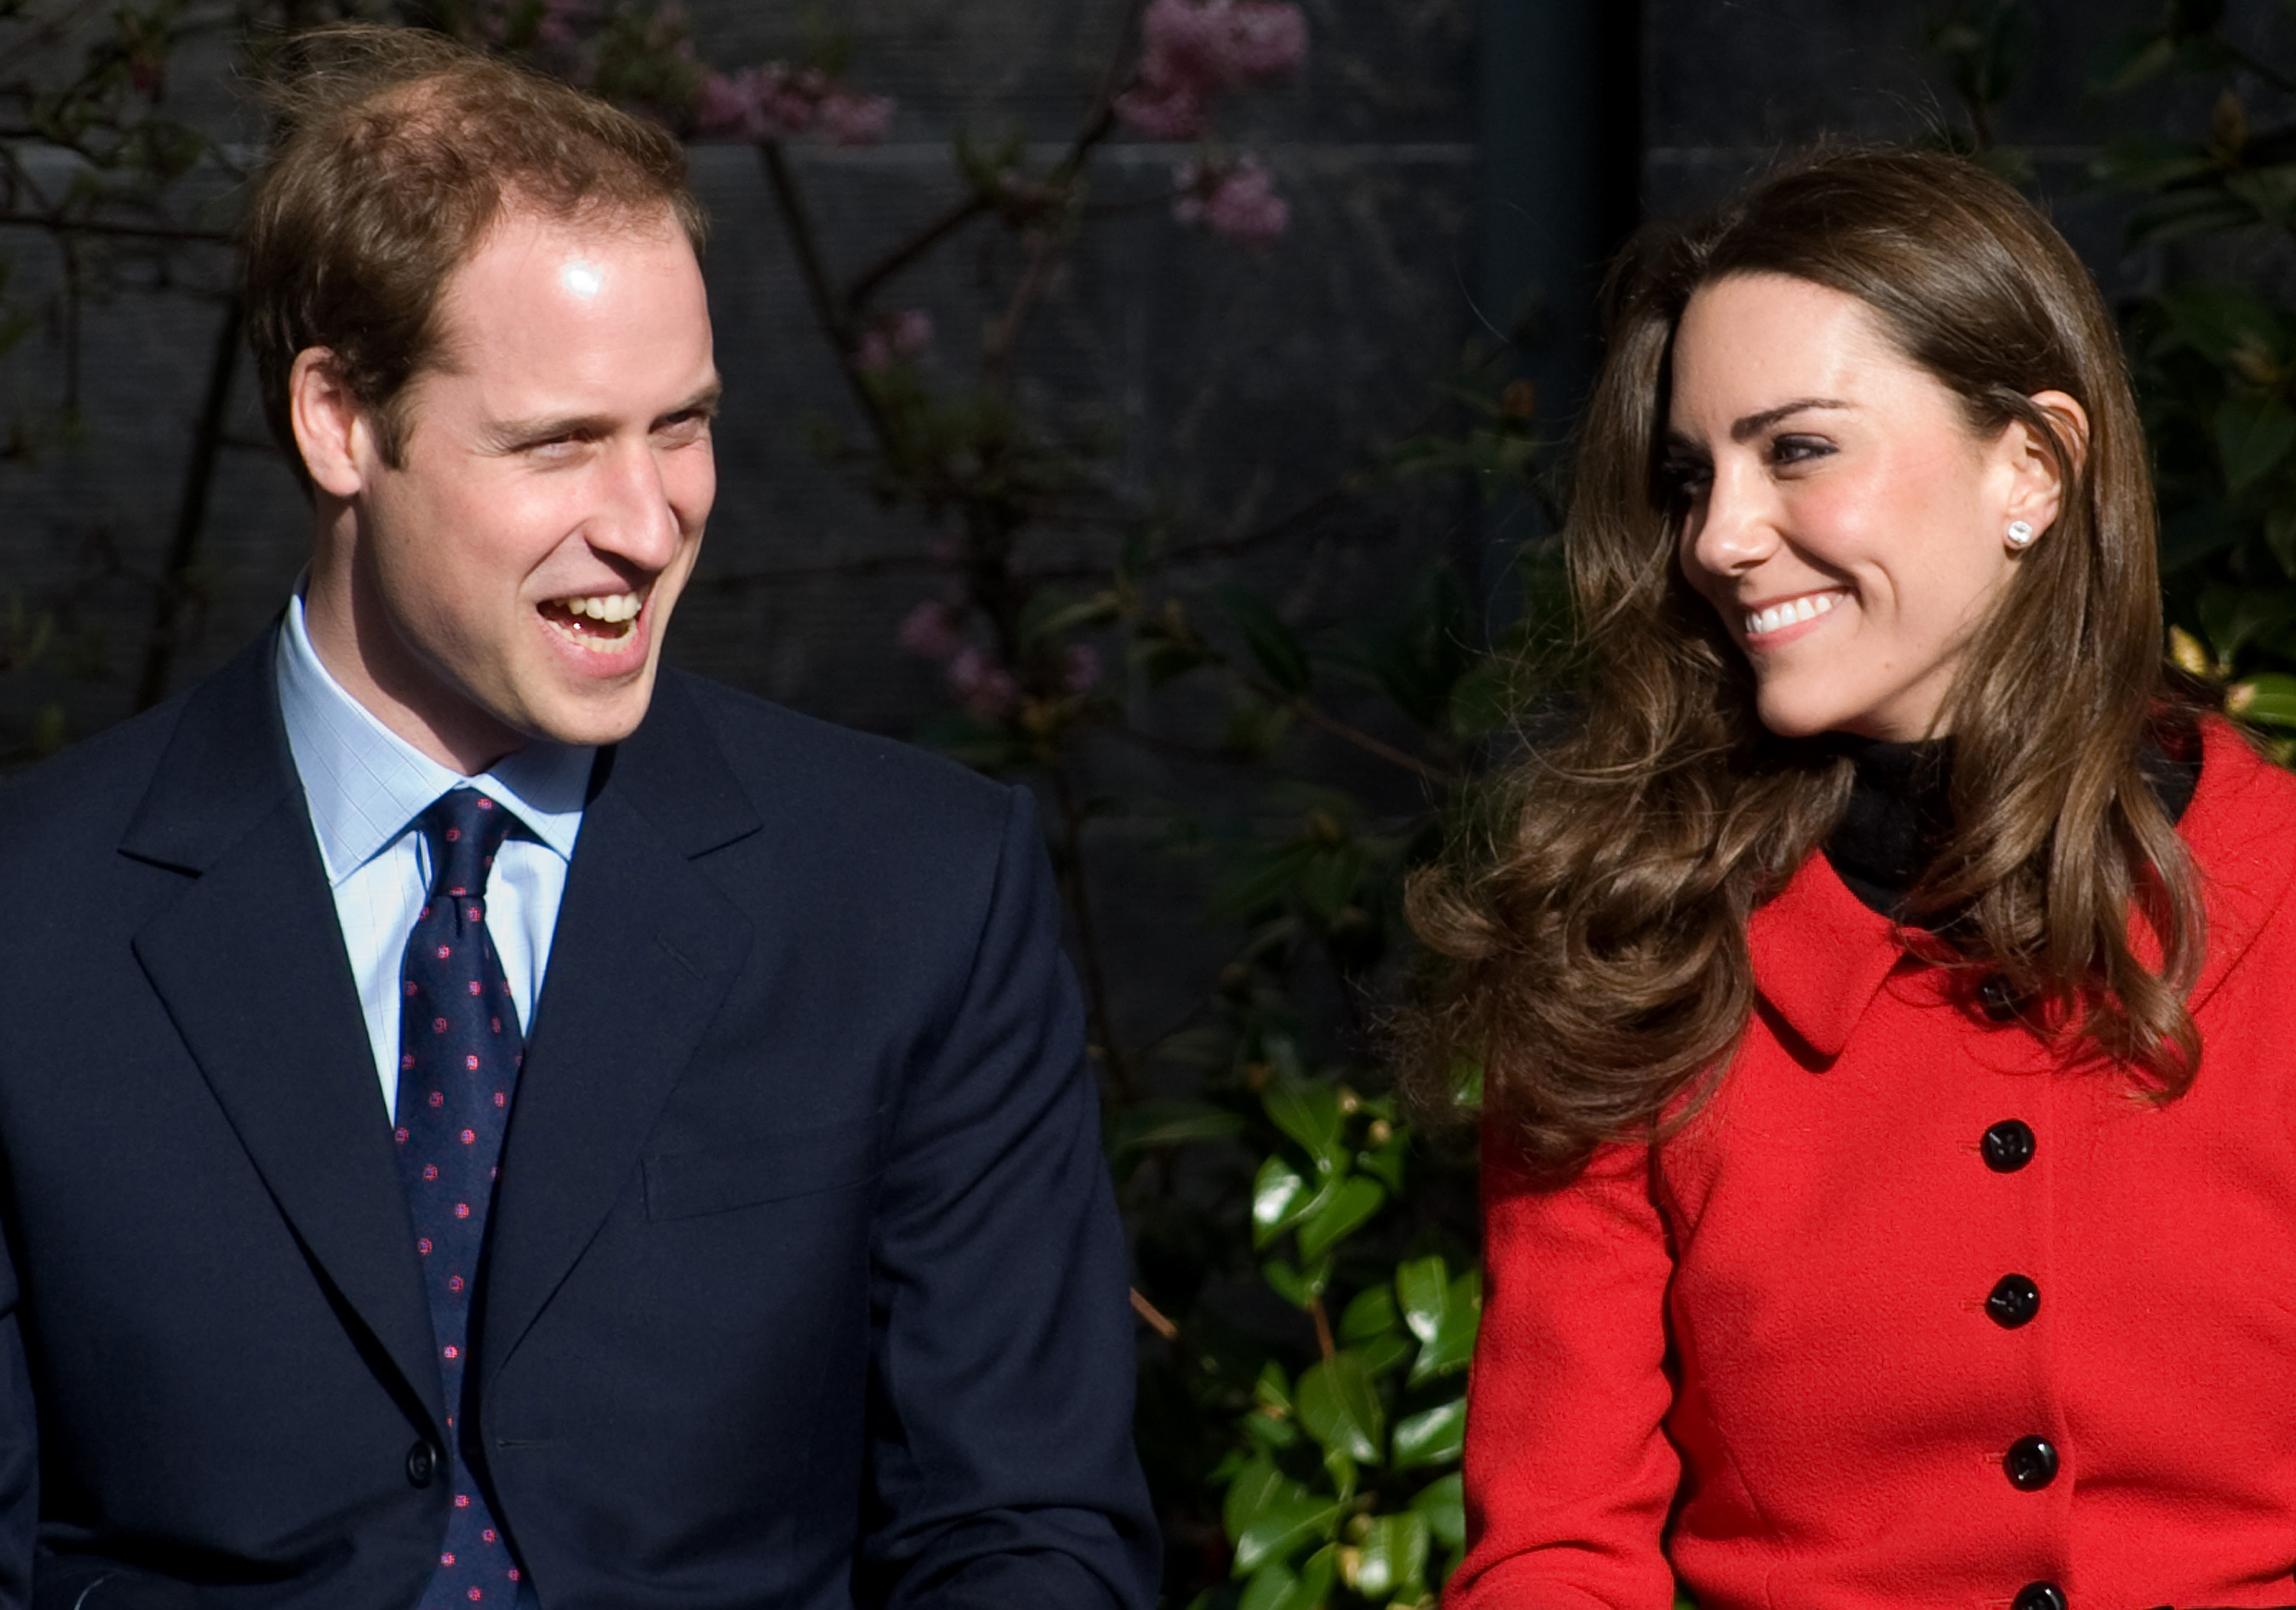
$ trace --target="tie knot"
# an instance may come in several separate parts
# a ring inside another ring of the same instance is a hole
[[[429,841],[432,858],[431,895],[482,898],[494,858],[514,821],[512,813],[474,789],[456,788],[439,797],[418,817],[418,824]]]

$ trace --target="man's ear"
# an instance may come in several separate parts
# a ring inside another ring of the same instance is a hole
[[[2009,426],[2003,444],[2011,461],[2012,484],[2006,519],[2028,522],[2035,533],[2046,532],[2060,515],[2068,489],[2059,460],[2032,426],[2018,421]],[[2078,470],[2087,456],[2090,425],[2085,410],[2075,398],[2061,391],[2045,390],[2029,398],[2046,419],[2069,470]]]
[[[373,432],[363,407],[343,381],[331,348],[310,347],[296,355],[288,381],[289,417],[296,441],[310,479],[322,492],[347,501],[361,491],[374,459]]]

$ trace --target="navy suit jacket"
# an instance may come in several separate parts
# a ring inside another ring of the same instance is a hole
[[[1121,1238],[1097,1145],[1096,1109],[1030,798],[897,745],[816,723],[705,682],[665,672],[641,730],[600,758],[505,1141],[461,1435],[546,1610],[1124,1607],[1152,1601],[1155,1542],[1129,1435],[1133,1350]],[[448,1434],[425,1298],[374,1070],[334,911],[277,714],[270,635],[185,698],[78,746],[0,795],[0,1605],[99,1610],[184,1605],[408,1610],[428,1580],[451,1500],[426,1463]]]

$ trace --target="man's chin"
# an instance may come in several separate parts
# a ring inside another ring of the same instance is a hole
[[[655,668],[650,664],[640,672],[611,686],[576,692],[558,690],[553,697],[527,701],[511,724],[532,740],[574,747],[602,747],[619,743],[633,734],[647,715],[655,686]]]

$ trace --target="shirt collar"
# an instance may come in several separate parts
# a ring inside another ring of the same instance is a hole
[[[288,604],[275,659],[281,712],[331,887],[397,842],[423,809],[451,788],[467,783],[511,810],[533,838],[570,862],[578,833],[595,748],[536,741],[507,756],[485,773],[468,779],[416,750],[352,698],[324,667],[309,641],[299,587]]]

